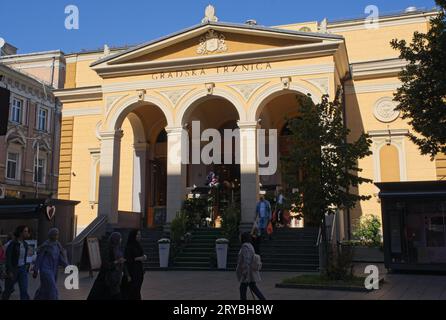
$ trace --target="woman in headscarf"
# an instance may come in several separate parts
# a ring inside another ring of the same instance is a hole
[[[141,239],[141,232],[138,230],[132,230],[129,235],[127,245],[125,251],[126,265],[129,277],[128,276],[129,282],[125,276],[124,279],[122,289],[122,294],[124,299],[129,300],[141,300],[141,289],[144,279],[144,273],[143,262],[147,260],[147,256],[145,255],[142,247],[140,243]]]
[[[37,258],[34,267],[33,277],[36,278],[40,273],[40,286],[35,295],[35,300],[59,300],[57,286],[56,287],[59,266],[67,267],[68,263],[65,251],[59,241],[59,230],[56,228],[52,228],[48,234],[48,240],[43,243],[37,250]]]
[[[251,242],[251,233],[243,233],[241,237],[242,246],[239,253],[236,271],[237,277],[240,283],[240,297],[242,301],[247,300],[247,292],[248,286],[254,296],[254,294],[261,300],[266,300],[264,296],[255,283],[261,280],[259,271],[256,267],[256,255],[255,250]]]
[[[89,295],[88,300],[117,300],[121,299],[121,286],[124,270],[125,259],[121,247],[122,238],[121,233],[115,232],[111,234],[108,243],[108,247],[102,259],[101,269]]]

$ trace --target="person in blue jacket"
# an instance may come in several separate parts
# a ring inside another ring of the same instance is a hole
[[[262,237],[266,237],[267,233],[267,229],[268,225],[272,218],[272,211],[270,202],[263,197],[265,196],[261,196],[259,201],[256,207],[256,219],[258,222],[258,224],[261,234]]]

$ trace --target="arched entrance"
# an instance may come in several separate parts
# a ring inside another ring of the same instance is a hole
[[[110,116],[109,126],[114,129],[108,132],[101,132],[100,180],[99,197],[99,215],[108,215],[109,223],[117,224],[121,227],[133,227],[162,225],[166,222],[167,184],[167,145],[165,128],[168,124],[169,115],[166,116],[165,111],[156,105],[145,101],[141,101],[127,104]]]
[[[207,199],[207,215],[201,218],[200,225],[219,227],[222,215],[229,205],[240,206],[240,170],[238,121],[240,120],[239,112],[231,102],[221,97],[211,96],[198,99],[190,106],[184,114],[182,121],[183,126],[187,129],[189,140],[189,163],[186,170],[186,182],[189,199],[203,198]]]
[[[276,130],[277,136],[277,150],[276,154],[277,164],[277,171],[272,175],[260,175],[261,192],[271,203],[274,210],[282,208],[279,198],[280,193],[284,188],[288,188],[282,166],[282,159],[288,152],[292,148],[297,146],[292,146],[290,138],[291,133],[288,127],[288,121],[299,116],[299,98],[303,93],[293,90],[281,90],[283,91],[274,92],[261,103],[256,111],[256,119],[259,123],[261,129],[266,130],[266,137],[270,136],[267,131]],[[299,212],[294,212],[283,214],[283,210],[279,216],[279,226],[286,227],[296,228],[304,226],[303,219]],[[266,146],[265,150],[273,150],[270,146]],[[266,144],[272,143],[266,138]]]
[[[166,219],[165,215],[167,199],[167,135],[165,129],[167,125],[167,121],[161,109],[156,106],[147,104],[138,107],[128,114],[123,123],[122,129],[124,134],[121,142],[120,165],[119,211],[120,215],[127,213],[140,213],[143,227],[151,227],[164,224]]]

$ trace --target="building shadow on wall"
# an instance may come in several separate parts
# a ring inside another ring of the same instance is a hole
[[[362,114],[368,110],[361,110],[354,87],[354,81],[347,81],[345,84],[346,88],[345,101],[345,114],[347,127],[351,131],[348,138],[349,142],[357,140],[365,131]],[[350,240],[356,224],[363,214],[363,201],[359,201],[355,207],[345,212],[344,221],[346,228],[346,237]],[[359,189],[353,186],[350,190],[351,193],[359,196]]]

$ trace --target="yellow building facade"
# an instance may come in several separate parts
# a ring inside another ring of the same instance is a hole
[[[280,166],[275,175],[260,176],[257,155],[258,129],[276,129],[279,136],[279,149],[287,118],[298,115],[297,94],[310,94],[316,104],[325,93],[332,97],[339,88],[344,88],[347,123],[353,139],[363,132],[371,135],[373,155],[360,161],[361,174],[375,182],[438,180],[446,175],[446,160],[440,157],[434,161],[422,155],[408,137],[411,128],[394,109],[393,94],[401,84],[397,76],[405,64],[389,45],[393,38],[411,40],[414,31],[427,32],[429,21],[437,12],[409,12],[380,18],[378,27],[371,27],[361,19],[330,23],[310,22],[264,28],[254,23],[240,24],[218,22],[215,16],[207,16],[200,24],[165,37],[127,49],[107,49],[102,52],[85,52],[67,55],[65,88],[55,92],[63,104],[59,192],[59,198],[82,201],[76,208],[80,231],[98,216],[107,216],[110,224],[143,219],[151,224],[157,209],[166,208],[168,224],[180,209],[183,200],[193,187],[202,185],[213,166],[183,164],[181,143],[194,121],[200,121],[201,130],[212,128],[218,130],[239,128],[240,132],[240,164],[235,180],[239,181],[243,224],[252,223],[261,186],[281,186]],[[371,214],[379,216],[381,211],[376,186],[367,183],[354,192],[373,196],[369,201],[361,202],[349,215],[351,225],[361,216]],[[230,175],[234,167],[224,167],[222,173]]]

